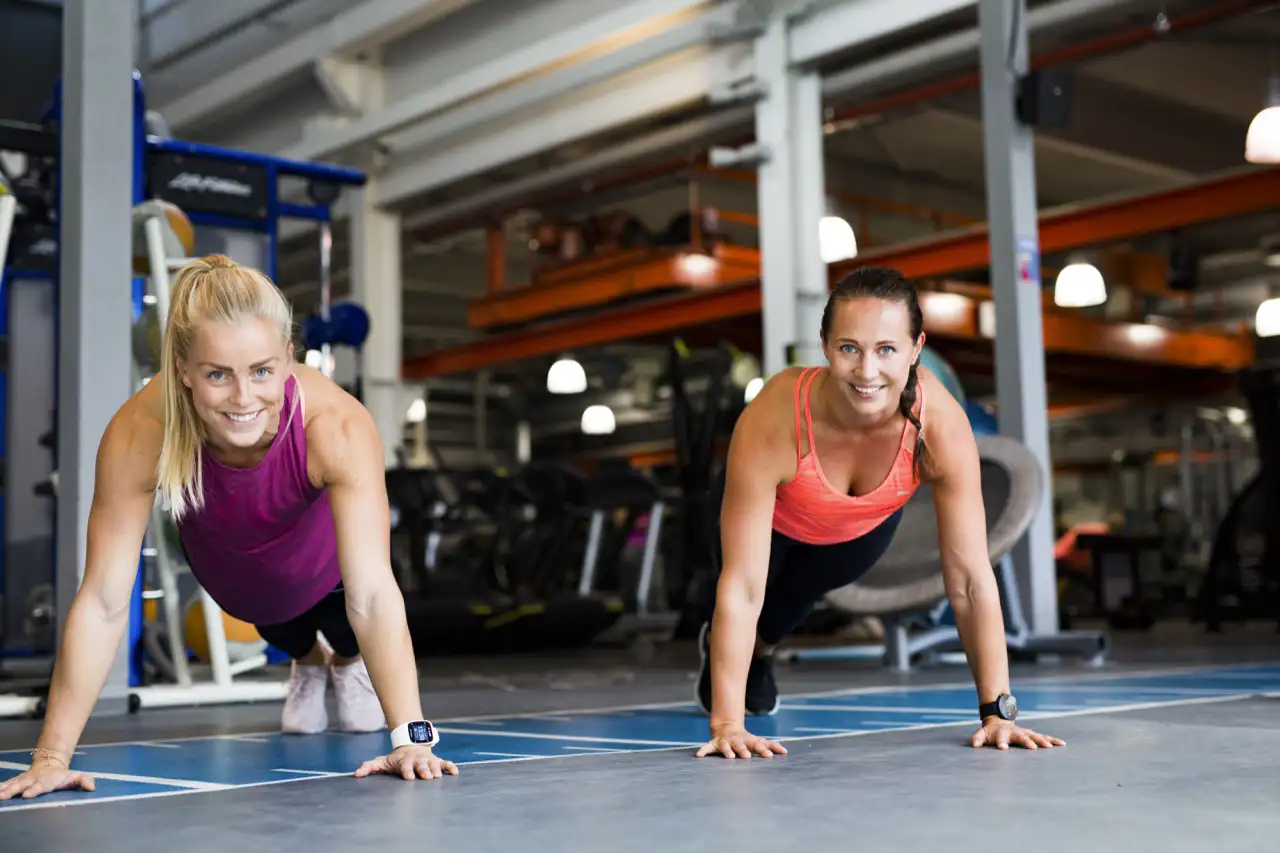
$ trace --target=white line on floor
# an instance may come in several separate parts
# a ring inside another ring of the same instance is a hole
[[[856,730],[831,728],[809,727],[797,727],[795,731],[833,734],[850,734]]]
[[[616,752],[616,750],[602,747],[593,747],[568,745],[561,748],[567,751],[576,751],[602,753],[609,753]]]
[[[518,754],[495,752],[475,752],[474,755],[479,755],[503,758],[520,759],[530,759],[546,757],[547,756]]]
[[[94,778],[116,781],[163,785],[201,791],[210,791],[225,790],[236,786],[219,783],[159,777],[142,776],[91,771],[84,771]],[[11,770],[24,771],[28,769],[30,765],[14,762],[0,761],[0,768]]]
[[[780,710],[807,711],[829,711],[844,712],[857,711],[880,712],[900,712],[915,715],[923,713],[945,715],[945,714],[962,715],[972,717],[977,709],[958,709],[916,706],[858,705],[806,704],[794,704],[786,702],[780,706]]]
[[[642,746],[685,747],[696,744],[674,741],[663,741],[617,738],[583,735],[556,734],[513,731],[494,732],[496,731],[449,728],[440,727],[441,735],[450,734],[477,735],[504,738],[530,738],[537,739],[608,743]]]

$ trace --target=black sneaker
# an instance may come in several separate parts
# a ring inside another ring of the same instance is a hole
[[[710,715],[712,704],[712,684],[710,668],[710,621],[702,624],[698,637],[698,643],[700,654],[700,667],[696,685],[696,701],[705,714]]]
[[[780,705],[780,700],[773,670],[773,655],[753,657],[748,674],[745,695],[745,708],[748,714],[759,716],[770,716],[776,713]]]
[[[746,713],[757,716],[768,716],[776,713],[781,703],[773,671],[773,656],[757,657],[752,658],[748,674],[744,702]],[[696,685],[696,701],[705,714],[710,715],[712,706],[712,688],[710,646],[710,622],[703,624],[698,636],[700,667]]]

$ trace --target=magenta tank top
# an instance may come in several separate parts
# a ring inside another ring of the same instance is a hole
[[[297,405],[297,381],[291,375],[286,382],[279,431],[260,464],[250,468],[233,468],[218,461],[206,450],[201,454],[203,462],[204,509],[189,513],[176,525],[194,577],[227,614],[256,625],[280,624],[304,613],[340,584],[341,577],[337,557],[336,534],[326,490],[314,486],[307,477],[307,444],[302,407]]]

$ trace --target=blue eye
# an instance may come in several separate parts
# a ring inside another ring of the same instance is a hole
[[[207,378],[213,381],[219,381],[223,375],[221,371],[213,370],[215,371],[211,371],[207,374]]]

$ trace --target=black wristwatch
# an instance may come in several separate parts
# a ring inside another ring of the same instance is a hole
[[[1011,694],[1001,693],[994,702],[979,704],[979,717],[984,720],[989,717],[994,716],[1004,720],[1011,721],[1016,719],[1018,711],[1016,699]]]

